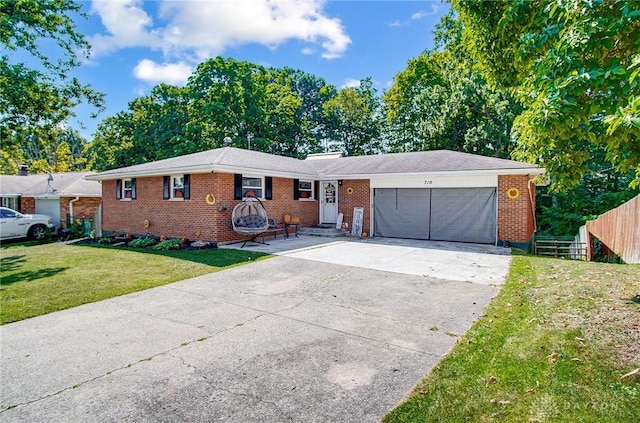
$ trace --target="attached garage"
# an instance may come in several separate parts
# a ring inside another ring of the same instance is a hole
[[[431,240],[496,244],[496,188],[444,188],[440,189],[416,188],[375,188],[374,193],[374,236]]]

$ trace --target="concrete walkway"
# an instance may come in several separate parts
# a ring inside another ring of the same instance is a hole
[[[333,248],[346,248],[343,243],[281,253],[281,256],[184,281],[11,324],[0,326],[1,356],[0,422],[46,421],[51,422],[191,422],[208,421],[251,422],[375,422],[400,401],[465,332],[499,289],[488,281],[477,283],[332,263]],[[366,255],[371,242],[353,243],[349,257]],[[507,266],[511,257],[483,252],[487,261],[500,257]],[[322,248],[330,248],[310,259],[302,257]],[[386,257],[402,257],[391,248]],[[447,264],[453,268],[459,264],[452,260]],[[416,253],[408,250],[404,256]]]

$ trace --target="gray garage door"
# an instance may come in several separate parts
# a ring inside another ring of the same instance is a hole
[[[374,189],[374,236],[419,239],[495,244],[496,239],[496,188],[411,189],[397,188]]]

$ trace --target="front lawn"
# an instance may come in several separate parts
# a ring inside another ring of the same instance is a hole
[[[0,248],[0,325],[61,310],[201,275],[264,257],[261,253],[229,249],[177,250],[158,252],[140,249],[121,249],[110,247],[71,245],[57,243],[43,244],[26,243],[22,244],[4,245]]]
[[[384,423],[407,422],[519,422],[531,423],[556,422],[640,422],[640,345],[640,266],[568,261],[541,257],[515,256],[507,283],[482,316],[452,350],[415,389],[408,399],[385,417]]]

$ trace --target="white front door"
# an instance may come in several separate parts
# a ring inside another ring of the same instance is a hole
[[[338,186],[337,181],[323,181],[320,195],[321,203],[321,223],[335,224],[337,220],[338,204],[338,192],[337,188]]]

